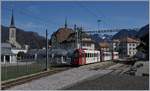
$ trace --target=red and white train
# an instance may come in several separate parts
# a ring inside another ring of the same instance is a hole
[[[74,54],[73,59],[72,57],[71,64],[74,65],[83,65],[93,63],[105,61],[110,60],[115,60],[119,58],[118,52],[101,52],[97,50],[93,50],[81,49],[76,49],[73,54]]]

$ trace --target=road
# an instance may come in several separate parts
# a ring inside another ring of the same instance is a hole
[[[117,68],[112,72],[103,76],[97,77],[98,78],[93,78],[86,80],[85,80],[74,85],[63,88],[63,90],[148,90],[149,88],[149,77],[135,76],[128,75],[126,74],[121,73],[126,70],[127,72],[126,68],[127,70],[129,66],[125,65],[124,66]],[[111,69],[115,69],[113,68],[108,68]]]
[[[149,81],[148,77],[142,77],[126,76],[120,75],[122,76],[114,75],[108,74],[110,75],[106,75],[102,77],[97,78],[93,80],[87,80],[79,83],[73,86],[66,88],[64,89],[67,90],[148,90],[148,85],[149,87],[148,81]]]

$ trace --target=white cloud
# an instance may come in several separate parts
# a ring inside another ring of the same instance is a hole
[[[28,32],[28,28],[30,30],[38,29],[42,28],[42,26],[34,23],[32,22],[28,22],[26,23],[21,23],[20,22],[19,27],[23,29],[27,29]]]
[[[40,12],[38,7],[34,5],[30,6],[26,8],[29,12],[30,13],[37,13],[38,14]]]

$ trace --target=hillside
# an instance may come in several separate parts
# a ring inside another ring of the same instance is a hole
[[[146,54],[146,58],[148,61],[149,57],[149,24],[145,26],[140,29],[138,34],[140,34],[136,36],[139,36],[142,42],[137,48],[140,52],[141,51]]]
[[[148,32],[149,34],[149,24],[148,24],[144,26],[138,31],[138,32],[137,36],[140,37],[141,37],[147,34]]]
[[[122,29],[112,37],[114,38],[112,39],[120,39],[124,37],[128,37],[126,36],[133,38],[135,38],[138,33],[138,31],[134,29],[130,30],[132,29],[128,30],[130,29]]]
[[[31,49],[40,48],[41,48],[45,46],[45,42],[46,42],[45,38],[39,35],[38,33],[29,31],[25,31],[21,29],[17,28],[16,31],[16,39],[18,43],[22,45],[22,46],[26,44],[30,46]],[[2,44],[3,42],[7,42],[9,34],[9,29],[8,31],[9,28],[5,26],[2,25],[1,28],[2,32],[1,30],[1,40]]]

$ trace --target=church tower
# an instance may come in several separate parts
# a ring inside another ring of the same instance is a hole
[[[13,13],[12,11],[11,21],[9,29],[9,41],[11,42],[15,42],[16,40],[16,29],[14,19]]]
[[[11,22],[9,28],[9,38],[8,42],[17,48],[21,48],[21,46],[16,40],[16,29],[14,19],[13,12],[12,10]]]

